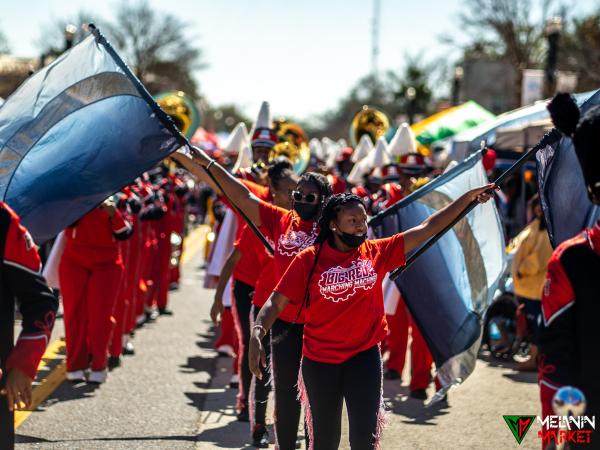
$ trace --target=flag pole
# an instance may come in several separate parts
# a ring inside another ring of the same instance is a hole
[[[144,86],[133,74],[127,65],[121,58],[97,27],[92,23],[88,23],[87,28],[94,36],[98,43],[102,45],[117,64],[134,85],[140,95],[150,107],[162,123],[180,143],[182,147],[187,147],[189,150],[194,148],[185,136],[180,132],[171,118],[159,106]],[[249,218],[228,196],[214,176],[202,165],[203,169],[221,191],[230,203],[242,217],[271,255],[274,255],[274,250],[265,237],[253,222]]]
[[[418,258],[437,242],[443,235],[451,229],[480,203],[476,199],[464,208],[457,217],[440,231],[433,236],[406,260],[406,264],[390,272],[390,279],[394,280],[400,276]],[[534,155],[538,151],[558,141],[562,136],[561,132],[554,128],[551,131],[545,134],[538,144],[531,148],[524,154],[510,167],[495,180],[494,184],[498,185],[504,181],[517,170]]]

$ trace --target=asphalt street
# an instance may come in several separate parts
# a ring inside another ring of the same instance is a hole
[[[180,290],[172,293],[170,304],[175,314],[139,329],[135,337],[136,355],[125,357],[122,366],[111,373],[107,383],[97,388],[84,384],[62,383],[17,429],[18,449],[230,449],[250,448],[248,424],[236,422],[234,413],[235,391],[228,388],[231,364],[230,358],[217,358],[213,349],[214,329],[208,317],[213,292],[202,288],[203,272],[198,268],[201,262],[200,252],[184,266]],[[482,356],[473,375],[462,385],[450,391],[447,402],[426,409],[422,402],[408,398],[409,367],[405,371],[402,384],[386,380],[384,393],[388,412],[388,423],[382,442],[382,449],[539,449],[538,427],[535,423],[519,447],[501,415],[539,415],[538,393],[535,374],[514,372],[510,363],[497,363]],[[341,448],[348,449],[347,435],[344,431]],[[60,337],[62,326],[59,322],[54,337]]]

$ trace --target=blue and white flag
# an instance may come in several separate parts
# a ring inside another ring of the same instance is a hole
[[[0,198],[13,207],[38,244],[51,238],[141,174],[155,165],[186,142],[173,124],[98,31],[92,27],[94,33],[46,67],[30,77],[8,98],[0,109]]]
[[[583,176],[571,138],[563,136],[559,141],[537,152],[536,156],[537,160],[538,184],[542,206],[548,227],[549,236],[553,246],[557,246],[562,242],[580,233],[584,228],[592,226],[600,216],[600,208],[589,200]],[[592,106],[600,104],[600,90],[584,102],[580,107],[582,117]]]
[[[482,316],[492,300],[500,279],[505,269],[505,244],[499,216],[494,201],[479,205],[419,258],[395,280],[406,304],[426,341],[436,364],[439,381],[446,388],[463,381],[474,369],[482,335]],[[488,183],[481,160],[481,152],[478,152],[372,219],[370,225],[375,235],[380,238],[402,232],[418,225],[431,215],[452,202],[469,190]]]

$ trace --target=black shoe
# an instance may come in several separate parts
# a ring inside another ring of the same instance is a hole
[[[121,360],[119,356],[110,356],[108,359],[108,369],[111,370],[120,366],[121,364]]]
[[[269,434],[267,428],[263,425],[256,425],[252,435],[253,442],[253,446],[257,448],[268,448],[270,444],[269,438]]]
[[[134,355],[135,353],[135,349],[133,344],[129,341],[127,341],[127,342],[123,348],[122,350],[122,354],[125,355]]]
[[[158,313],[160,314],[158,315],[163,315],[172,316],[173,314],[174,313],[170,310],[166,308],[159,308]]]
[[[179,283],[175,282],[173,282],[169,284],[169,291],[179,290]]]
[[[159,314],[158,311],[154,310],[150,310],[152,311],[148,311],[145,313],[146,317],[146,322],[153,322],[157,319]]]
[[[242,408],[237,414],[237,420],[241,422],[249,422],[249,414],[247,408]]]
[[[411,398],[422,400],[426,400],[427,398],[427,394],[425,389],[415,389],[417,390],[412,390],[409,395],[410,395]]]
[[[401,375],[394,369],[387,369],[387,370],[384,375],[384,378],[388,380],[397,380],[401,378]]]

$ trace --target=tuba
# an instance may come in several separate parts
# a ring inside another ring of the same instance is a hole
[[[274,146],[269,155],[269,161],[270,161],[280,156],[284,156],[288,158],[292,164],[294,172],[299,175],[306,169],[310,160],[310,149],[308,143],[308,138],[305,132],[298,124],[282,119],[278,119],[273,122],[273,127],[279,139],[279,143]]]
[[[164,112],[170,116],[179,130],[186,138],[190,139],[198,127],[200,122],[200,114],[192,99],[182,91],[167,91],[159,94],[155,96],[155,100]]]
[[[390,122],[386,114],[381,111],[371,107],[364,105],[358,113],[353,118],[350,129],[350,140],[353,147],[357,145],[361,137],[365,134],[369,135],[373,144],[375,144],[380,137],[385,135],[390,126]]]

